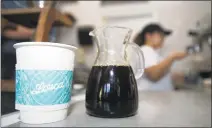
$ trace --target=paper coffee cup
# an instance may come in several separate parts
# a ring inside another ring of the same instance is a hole
[[[13,45],[16,50],[16,55],[17,59],[16,70],[16,109],[20,110],[20,118],[22,122],[27,123],[33,124],[48,123],[57,121],[62,120],[67,116],[68,108],[70,103],[71,97],[71,87],[73,74],[74,60],[76,47],[68,45],[55,43],[43,42],[24,42]]]

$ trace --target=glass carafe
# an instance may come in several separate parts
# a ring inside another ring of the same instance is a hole
[[[93,116],[114,118],[131,116],[136,114],[138,107],[138,93],[136,80],[142,76],[144,69],[144,60],[142,52],[138,46],[134,43],[130,43],[129,41],[132,31],[132,30],[128,28],[111,26],[109,27],[104,27],[98,28],[89,33],[90,36],[93,36],[97,43],[98,51],[97,57],[93,66],[91,70],[87,84],[86,91],[86,109],[88,114]]]

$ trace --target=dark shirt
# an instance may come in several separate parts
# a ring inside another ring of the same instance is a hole
[[[15,49],[13,47],[14,44],[18,42],[26,41],[30,41],[28,40],[17,40],[9,39],[1,35],[1,79],[14,79],[15,73],[16,56]],[[27,7],[27,5],[26,1],[12,0],[2,0],[1,3],[1,7],[2,9],[19,8],[23,8]],[[8,29],[16,29],[14,24],[9,23],[1,30],[4,31]]]

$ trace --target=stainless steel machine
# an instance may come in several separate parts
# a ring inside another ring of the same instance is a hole
[[[196,72],[198,73],[200,77],[203,81],[207,79],[208,80],[210,80],[210,85],[211,83],[211,75],[212,77],[211,68],[211,50],[212,46],[211,39],[211,14],[207,14],[209,15],[206,15],[201,19],[197,22],[197,27],[194,29],[189,31],[188,34],[192,37],[193,41],[193,44],[187,47],[187,51],[192,57],[192,65],[191,65],[195,71]]]

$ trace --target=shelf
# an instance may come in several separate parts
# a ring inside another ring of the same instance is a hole
[[[32,28],[36,28],[37,25],[39,21],[39,17],[41,12],[46,10],[44,9],[48,9],[46,8],[40,9],[42,8],[19,8],[17,9],[3,9],[1,10],[1,14],[3,17],[11,22],[18,24],[20,24],[24,26]],[[68,14],[63,14],[58,11],[54,8],[50,8],[51,12],[55,15],[55,22],[52,24],[55,26],[72,26],[75,21],[75,19],[72,15]]]

